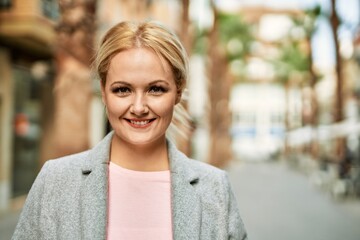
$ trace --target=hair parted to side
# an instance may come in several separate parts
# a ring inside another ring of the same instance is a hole
[[[187,55],[185,50],[178,38],[173,32],[159,23],[154,21],[140,22],[135,22],[125,21],[117,24],[107,31],[100,44],[95,60],[95,67],[101,82],[102,86],[105,86],[110,63],[113,57],[119,52],[134,48],[147,48],[151,49],[159,56],[168,62],[172,70],[177,88],[179,93],[182,93],[185,87],[188,73],[188,64]]]

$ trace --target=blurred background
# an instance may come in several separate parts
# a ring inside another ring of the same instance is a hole
[[[122,20],[158,20],[176,32],[186,47],[190,61],[190,77],[187,84],[184,107],[188,110],[189,119],[175,116],[176,128],[171,128],[171,135],[180,149],[193,158],[223,168],[228,171],[251,240],[269,239],[285,240],[308,239],[360,240],[360,206],[360,0],[50,0],[0,0],[0,239],[9,239],[15,226],[23,202],[40,168],[46,160],[91,148],[109,131],[100,94],[98,81],[92,70],[92,60],[100,39],[107,29]]]

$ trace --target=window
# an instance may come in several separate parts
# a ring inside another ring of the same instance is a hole
[[[0,0],[0,10],[5,9],[9,9],[12,5],[12,1],[10,0]]]
[[[55,21],[56,20],[58,20],[59,16],[59,12],[58,1],[56,0],[42,0],[42,4],[43,14],[47,17]],[[0,0],[1,1],[3,0]]]
[[[22,66],[13,66],[14,86],[14,105],[13,128],[14,137],[13,140],[13,196],[18,196],[28,192],[36,176],[38,168],[40,135],[40,90],[38,82],[36,82],[32,76],[29,68]]]

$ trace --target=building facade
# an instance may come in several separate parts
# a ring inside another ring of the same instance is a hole
[[[41,154],[42,137],[42,130],[51,117],[52,103],[51,99],[53,67],[52,58],[55,37],[54,24],[58,13],[55,1],[36,0],[32,1],[8,0],[0,2],[0,130],[1,134],[0,145],[0,211],[8,209],[11,204],[11,200],[28,192],[40,166],[38,160]]]

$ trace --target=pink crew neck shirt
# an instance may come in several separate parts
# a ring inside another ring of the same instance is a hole
[[[108,213],[107,236],[108,240],[122,239],[127,240],[172,240],[172,234],[171,194],[170,171],[143,172],[126,169],[110,162],[109,167],[109,180]]]

